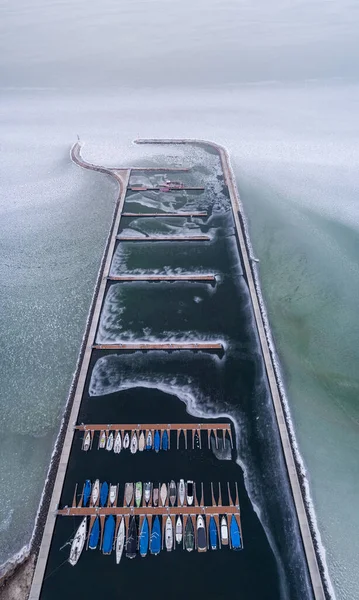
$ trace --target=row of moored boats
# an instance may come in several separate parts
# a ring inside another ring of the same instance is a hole
[[[161,450],[167,451],[169,447],[169,435],[167,431],[153,430],[137,432],[130,432],[112,431],[101,430],[99,436],[98,449],[105,449],[108,451],[112,451],[117,455],[123,450],[129,449],[133,455],[138,451],[151,450],[158,452]],[[92,439],[89,429],[85,434],[82,447],[84,451],[88,451],[91,447]]]

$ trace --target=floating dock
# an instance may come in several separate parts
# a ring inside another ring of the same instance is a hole
[[[154,213],[139,213],[123,212],[122,215],[124,217],[129,217],[133,218],[142,217],[207,217],[207,212],[171,212],[173,213],[166,212],[158,213],[160,212]]]
[[[144,186],[140,186],[132,185],[127,188],[131,191],[160,191],[164,188],[169,188],[163,191],[168,192],[191,191],[203,191],[206,189],[203,187],[193,186],[173,187],[163,184],[163,185],[155,187]]]
[[[131,343],[123,342],[125,343],[101,344],[94,344],[91,348],[98,350],[224,350],[222,343],[216,342],[175,342],[171,343],[167,342],[159,342],[153,343],[147,342],[135,343]]]
[[[215,282],[216,280],[215,275],[193,274],[180,274],[178,275],[129,275],[109,276],[107,280],[114,281],[130,282],[145,281],[152,281],[156,282],[167,281],[176,281]]]
[[[186,236],[139,236],[130,236],[118,235],[116,240],[130,242],[169,242],[173,241],[178,242],[187,242],[210,241],[211,237],[206,235]]]

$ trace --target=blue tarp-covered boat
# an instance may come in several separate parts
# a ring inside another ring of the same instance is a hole
[[[161,548],[161,531],[159,518],[157,515],[153,523],[151,535],[150,540],[150,552],[155,555],[159,553]]]
[[[218,537],[217,528],[215,520],[213,516],[212,515],[210,519],[209,530],[210,542],[211,548],[212,550],[216,550],[218,546]]]
[[[109,487],[107,482],[103,482],[101,486],[100,497],[100,506],[103,507],[106,505],[108,497]]]
[[[241,538],[240,533],[240,531],[237,520],[233,514],[231,518],[230,531],[231,543],[232,547],[234,550],[238,550],[242,548]]]
[[[92,549],[96,549],[98,544],[100,532],[100,521],[99,517],[96,517],[91,529],[89,539],[89,548]]]
[[[88,503],[91,494],[92,486],[91,482],[90,480],[86,480],[84,487],[83,498],[83,506],[86,507]]]
[[[113,515],[109,515],[106,520],[104,530],[104,535],[103,539],[102,550],[103,554],[111,554],[113,546],[114,535],[115,531],[115,519]]]
[[[149,542],[149,527],[147,517],[145,517],[141,527],[140,536],[140,542],[139,544],[140,554],[143,558],[147,555]]]
[[[166,430],[163,432],[162,439],[162,449],[166,451],[168,450],[168,434]]]
[[[154,440],[154,448],[157,453],[160,449],[160,434],[158,430],[155,431]]]

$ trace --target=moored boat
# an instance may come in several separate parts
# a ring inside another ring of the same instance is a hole
[[[200,449],[200,439],[198,431],[196,431],[194,435],[194,446],[196,449]]]
[[[156,516],[153,523],[152,528],[150,539],[150,550],[151,554],[157,555],[160,551],[161,547],[161,531],[159,518],[160,517]]]
[[[113,506],[116,500],[117,492],[117,485],[110,485],[110,490],[109,495],[110,505]]]
[[[145,446],[145,439],[144,432],[142,431],[139,437],[138,449],[141,453],[144,450]]]
[[[151,450],[152,448],[152,432],[153,431],[149,430],[147,435],[146,442],[146,450]]]
[[[154,440],[154,446],[155,452],[157,452],[158,453],[160,449],[160,443],[161,439],[160,438],[160,434],[158,430],[155,431]]]
[[[103,482],[101,485],[100,496],[100,505],[101,507],[105,507],[107,502],[109,490],[109,487],[107,482]]]
[[[119,563],[121,559],[124,547],[125,539],[125,523],[124,518],[121,518],[121,520],[118,531],[116,541],[116,549],[115,547],[116,555],[116,564],[120,564]]]
[[[140,507],[141,503],[142,495],[142,482],[136,482],[135,487],[135,501],[136,507]]]
[[[134,516],[132,516],[130,522],[130,524],[127,537],[126,546],[126,557],[130,558],[131,559],[135,557],[136,556],[137,544],[137,528],[136,521]]]
[[[173,528],[172,521],[170,516],[167,516],[165,527],[165,541],[166,549],[167,551],[171,551],[173,547]]]
[[[194,489],[193,482],[192,480],[188,480],[187,483],[187,502],[188,506],[191,506],[193,504],[194,494]]]
[[[100,532],[100,520],[98,516],[97,516],[94,521],[89,535],[89,540],[88,545],[89,549],[93,550],[96,549],[98,544]]]
[[[154,488],[153,489],[153,495],[152,502],[154,507],[157,507],[159,502],[159,489],[160,488],[156,487]]]
[[[179,545],[181,543],[183,535],[183,531],[182,524],[181,516],[179,515],[176,522],[176,526],[175,533],[176,541]]]
[[[179,483],[178,491],[179,501],[180,506],[182,506],[184,505],[185,497],[185,483],[183,479],[181,479]]]
[[[221,541],[222,545],[228,545],[229,540],[228,533],[228,527],[227,520],[225,516],[222,516],[221,521]]]
[[[160,491],[160,497],[162,505],[163,506],[165,506],[167,498],[167,486],[164,482],[161,486]]]
[[[140,554],[143,558],[147,555],[149,542],[149,528],[148,521],[147,517],[145,517],[142,523],[140,534],[140,540],[139,544]]]
[[[210,519],[209,527],[209,531],[210,545],[212,550],[216,550],[218,546],[218,537],[217,526],[215,520],[213,516],[211,516]]]
[[[72,542],[69,559],[69,563],[73,566],[75,566],[79,559],[83,549],[85,543],[87,530],[87,517],[84,517],[80,525],[77,530]]]
[[[136,453],[138,449],[138,440],[136,431],[132,434],[130,450],[132,454]]]
[[[111,451],[113,449],[114,441],[114,436],[113,432],[111,432],[108,437],[107,440],[106,449],[107,451]]]
[[[83,493],[83,499],[82,506],[85,507],[86,507],[90,498],[92,486],[90,480],[86,480],[85,483]]]
[[[240,550],[242,547],[240,531],[238,523],[236,518],[234,514],[231,517],[230,527],[231,545],[233,550]]]
[[[186,550],[190,552],[194,549],[194,530],[191,516],[188,516],[185,528],[184,539],[184,545]]]
[[[197,547],[199,552],[205,552],[207,549],[206,532],[205,523],[204,519],[202,515],[198,515],[197,520]]]
[[[114,452],[115,454],[119,454],[121,452],[122,446],[122,442],[121,435],[120,431],[118,431],[115,437],[114,446]]]
[[[147,505],[150,499],[151,493],[151,482],[146,482],[144,485],[144,498],[146,505]]]
[[[83,450],[87,452],[89,450],[91,443],[91,436],[90,431],[87,431],[85,437],[84,436],[83,446]]]
[[[99,447],[100,449],[104,449],[106,445],[106,433],[103,429],[100,433],[99,442]]]
[[[124,497],[125,503],[127,507],[131,505],[132,500],[133,496],[134,487],[132,482],[129,482],[125,484],[125,488]]]
[[[169,450],[168,449],[168,435],[167,430],[164,430],[163,434],[162,435],[162,449],[165,451]]]
[[[102,549],[103,554],[111,554],[112,550],[115,531],[115,519],[113,515],[109,515],[106,519],[104,529]]]
[[[100,483],[98,479],[94,482],[92,489],[91,498],[91,502],[92,506],[95,506],[97,503],[99,498],[100,488]]]
[[[177,494],[176,483],[173,481],[175,480],[171,480],[169,488],[169,497],[171,505],[172,506],[174,506],[176,501]]]
[[[127,431],[123,439],[123,447],[124,449],[128,449],[130,444],[130,439],[129,434]]]

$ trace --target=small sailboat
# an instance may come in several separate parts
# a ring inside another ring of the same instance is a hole
[[[107,482],[103,482],[101,486],[100,495],[100,505],[101,507],[105,507],[107,502],[109,490],[109,487]]]
[[[84,487],[83,494],[83,499],[82,506],[85,507],[86,507],[90,498],[92,485],[90,480],[86,480]]]
[[[123,440],[123,447],[124,449],[128,449],[130,444],[130,439],[129,434],[127,431],[126,433]]]
[[[88,545],[89,549],[93,550],[97,548],[98,543],[100,534],[100,520],[98,516],[97,516],[92,526],[89,537],[89,543]]]
[[[140,554],[143,558],[147,555],[149,543],[149,527],[147,517],[145,517],[142,523],[140,534],[140,540],[139,544]]]
[[[119,563],[121,559],[124,547],[125,539],[125,525],[124,518],[121,518],[121,520],[117,535],[115,551],[116,551],[116,564],[120,564]]]
[[[185,483],[183,479],[181,479],[179,483],[178,492],[179,502],[180,506],[182,506],[184,505],[185,497]]]
[[[91,436],[90,431],[87,431],[85,437],[84,436],[83,446],[83,450],[87,452],[89,450],[91,443]]]
[[[139,437],[138,449],[141,453],[144,450],[145,446],[145,439],[144,432],[142,431]]]
[[[172,506],[174,506],[176,501],[177,494],[176,483],[173,481],[175,480],[171,480],[169,488],[169,497],[171,505]]]
[[[110,490],[109,495],[110,505],[113,506],[116,500],[117,492],[117,485],[110,485]]]
[[[234,515],[232,515],[230,525],[230,532],[232,549],[235,550],[240,550],[242,547],[240,531],[239,526],[237,520]]]
[[[222,516],[221,521],[221,541],[222,545],[228,545],[229,541],[228,533],[228,529],[227,520],[225,516]]]
[[[161,547],[161,531],[159,518],[160,517],[156,516],[153,523],[152,528],[150,539],[150,552],[155,555],[159,554]]]
[[[119,454],[121,452],[122,446],[122,442],[121,435],[120,431],[118,431],[115,437],[114,446],[114,452],[115,454]]]
[[[146,442],[146,450],[151,450],[152,448],[152,432],[150,429],[147,435]]]
[[[136,453],[138,449],[138,442],[137,435],[136,431],[135,431],[132,436],[130,450],[132,454]]]
[[[102,549],[103,554],[111,554],[113,546],[114,535],[115,531],[115,519],[113,515],[109,515],[106,519],[105,523],[103,540]]]
[[[168,449],[168,434],[167,430],[164,430],[162,437],[162,449],[165,451],[169,450]]]
[[[107,440],[106,449],[107,451],[111,451],[113,449],[114,441],[114,436],[113,432],[111,432],[108,437]]]
[[[91,498],[91,502],[92,506],[95,506],[97,503],[99,498],[100,488],[100,483],[98,479],[94,482],[92,489]]]
[[[176,541],[179,545],[181,543],[183,535],[183,530],[181,516],[179,515],[176,522],[176,526],[175,533]]]
[[[160,434],[158,430],[155,431],[154,440],[154,446],[155,452],[157,452],[158,453],[160,449]]]
[[[191,516],[188,516],[185,529],[184,540],[184,545],[186,550],[190,552],[191,551],[193,551],[194,547],[194,530]]]
[[[194,489],[193,482],[192,480],[188,480],[187,483],[187,502],[188,506],[191,506],[193,504],[194,494]]]
[[[125,488],[124,497],[126,506],[129,507],[131,504],[133,496],[134,488],[133,483],[131,482],[125,484]]]
[[[72,542],[69,559],[69,563],[73,566],[75,566],[79,559],[83,549],[85,543],[87,530],[87,517],[84,517],[80,525],[77,530],[74,538]]]
[[[136,482],[135,487],[135,503],[137,508],[140,507],[141,503],[142,495],[142,482]]]
[[[134,516],[132,516],[130,522],[130,524],[127,537],[126,546],[126,557],[130,558],[131,559],[135,557],[136,556],[137,544],[137,528],[136,521]]]
[[[160,488],[157,487],[153,488],[153,500],[152,500],[154,508],[155,507],[157,507],[159,502],[159,489]]]
[[[167,516],[165,527],[165,541],[166,549],[167,551],[171,551],[173,547],[173,528],[172,521],[170,516]]]
[[[147,506],[149,501],[150,500],[151,492],[151,482],[146,482],[144,485],[144,499]]]
[[[206,532],[205,523],[202,515],[198,515],[197,520],[197,543],[198,551],[201,552],[205,552],[207,549]]]
[[[200,449],[200,438],[197,429],[194,435],[194,445],[195,449]]]
[[[106,432],[103,430],[101,430],[99,440],[99,449],[104,449],[106,445]]]
[[[166,506],[165,505],[167,498],[167,486],[164,482],[161,486],[160,491],[160,497],[162,505],[162,506]]]
[[[218,535],[217,528],[215,520],[213,516],[211,516],[210,519],[209,527],[209,531],[210,545],[212,550],[216,550],[218,547]]]

